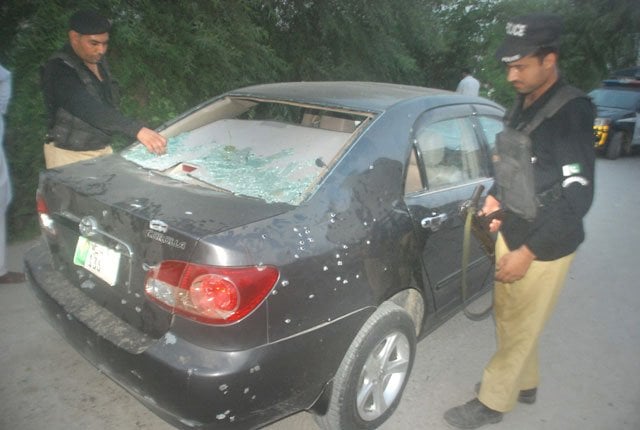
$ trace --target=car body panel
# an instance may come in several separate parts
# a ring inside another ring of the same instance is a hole
[[[293,101],[329,107],[342,107],[351,110],[373,112],[382,112],[402,101],[416,98],[420,96],[431,96],[447,94],[447,92],[442,90],[405,85],[377,83],[373,82],[346,82],[308,82],[267,84],[248,87],[230,92],[231,95],[257,97],[269,99]]]

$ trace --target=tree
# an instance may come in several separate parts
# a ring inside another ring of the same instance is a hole
[[[408,20],[405,13],[406,5],[416,1],[402,0],[392,2],[385,0],[355,0],[351,1],[331,0],[270,0],[262,3],[260,7],[263,19],[262,25],[269,30],[275,49],[290,67],[287,78],[291,80],[379,80],[393,82],[418,82],[421,72],[405,42],[400,36],[401,29],[406,32]]]
[[[563,64],[569,75],[570,80],[583,88],[591,88],[597,86],[599,81],[615,70],[639,64],[640,10],[635,0],[590,0],[585,2],[573,0],[568,2],[560,2],[559,10],[566,18],[567,34],[564,41],[565,51],[563,57]]]

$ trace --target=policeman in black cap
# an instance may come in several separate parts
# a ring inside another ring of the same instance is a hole
[[[135,120],[122,115],[117,108],[118,94],[116,85],[111,75],[105,56],[109,41],[110,21],[94,10],[82,10],[72,15],[69,21],[69,43],[52,55],[42,69],[42,84],[45,103],[49,116],[48,139],[44,146],[46,168],[52,168],[78,161],[112,153],[110,143],[113,133],[121,133],[132,138],[136,138],[147,147],[150,152],[160,154],[166,152],[166,138]]]
[[[507,136],[527,137],[530,144],[530,156],[524,158],[522,169],[515,169],[515,176],[526,170],[534,172],[530,177],[531,201],[534,211],[530,214],[511,203],[519,199],[499,185],[506,179],[496,170],[496,184],[485,200],[482,212],[487,215],[501,209],[505,212],[503,220],[492,220],[491,231],[498,231],[494,296],[497,350],[485,368],[481,382],[476,385],[477,397],[465,404],[448,410],[443,418],[455,428],[472,429],[501,421],[504,413],[509,411],[518,403],[535,403],[539,384],[538,343],[540,334],[553,309],[576,251],[584,239],[583,219],[592,204],[595,156],[592,143],[593,108],[589,99],[578,90],[563,83],[558,70],[559,44],[563,22],[556,14],[536,13],[511,19],[507,24],[505,39],[496,54],[498,60],[505,64],[508,80],[517,92],[516,102],[505,118],[505,131],[496,137],[505,149],[510,142]],[[499,149],[495,159],[498,164],[504,155]]]

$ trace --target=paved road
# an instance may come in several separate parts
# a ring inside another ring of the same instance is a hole
[[[549,324],[541,343],[542,379],[538,402],[533,406],[522,405],[506,416],[503,422],[487,428],[498,430],[565,430],[640,429],[640,260],[640,229],[638,225],[640,210],[640,156],[612,161],[598,159],[597,198],[587,220],[588,238],[578,254],[556,312]],[[130,430],[141,429],[168,430],[172,428],[148,411],[114,383],[99,373],[61,340],[57,333],[44,322],[26,285],[0,285],[0,429],[23,430]],[[440,418],[446,409],[472,398],[472,390],[493,350],[494,336],[491,320],[475,323],[458,314],[419,344],[415,367],[403,399],[394,416],[380,428],[384,430],[422,429],[437,430],[448,428]],[[269,426],[268,430],[316,430],[311,415],[301,413]],[[20,269],[22,256],[31,243],[10,246],[10,267]]]

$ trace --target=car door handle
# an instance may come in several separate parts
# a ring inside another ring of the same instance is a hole
[[[431,229],[429,230],[435,231],[439,230],[442,225],[448,218],[446,213],[441,213],[443,214],[435,215],[430,217],[426,217],[421,220],[421,226],[426,229]]]

